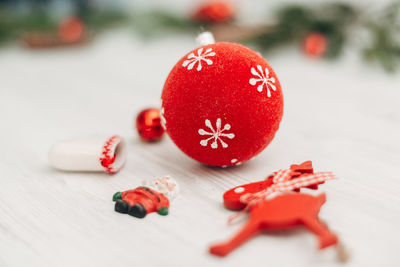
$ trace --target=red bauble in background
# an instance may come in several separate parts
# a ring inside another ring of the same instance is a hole
[[[195,20],[204,22],[215,23],[224,22],[229,20],[233,18],[234,16],[234,9],[231,3],[226,1],[209,1],[198,8],[192,17]]]
[[[78,41],[83,38],[84,30],[85,28],[83,23],[79,18],[75,17],[70,17],[62,21],[62,22],[59,27],[59,35],[62,40],[63,41],[67,43],[73,43]]]
[[[197,48],[185,55],[174,67],[166,80],[162,94],[162,114],[167,133],[179,148],[190,157],[203,163],[215,166],[234,165],[248,160],[258,154],[270,143],[279,127],[283,112],[283,98],[280,84],[274,71],[264,58],[252,50],[239,44],[229,43],[217,43]]]
[[[149,108],[151,109],[146,109],[140,112],[137,117],[136,120],[136,127],[138,131],[139,136],[144,140],[147,141],[154,141],[159,140],[162,136],[164,132],[164,130],[161,124],[161,121],[160,110],[156,108]]]
[[[310,56],[319,57],[323,56],[325,53],[327,49],[328,44],[327,39],[323,34],[319,33],[312,33],[307,36],[306,37],[304,41],[304,49],[306,54]]]
[[[34,31],[23,34],[21,38],[25,45],[31,48],[47,48],[78,44],[88,40],[87,35],[85,31],[85,24],[78,18],[73,16],[67,18],[61,22],[58,28],[57,32],[39,31]]]

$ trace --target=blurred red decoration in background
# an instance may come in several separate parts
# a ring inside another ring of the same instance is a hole
[[[310,56],[316,57],[320,57],[324,55],[327,49],[328,44],[327,39],[323,34],[319,33],[312,33],[308,35],[307,35],[304,41],[304,49],[306,54]]]
[[[234,9],[231,3],[227,1],[209,1],[198,8],[193,15],[192,18],[199,21],[215,23],[228,21],[234,17]]]
[[[73,43],[78,41],[82,39],[85,28],[83,23],[79,18],[75,17],[69,17],[62,22],[59,27],[59,35],[62,40],[63,41],[67,43]]]
[[[136,119],[136,127],[138,131],[138,133],[143,140],[150,141],[154,141],[159,140],[162,136],[164,132],[164,130],[161,124],[161,117],[160,110],[156,108],[150,108],[144,110],[139,113]]]

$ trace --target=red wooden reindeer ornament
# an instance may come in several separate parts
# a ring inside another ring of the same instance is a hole
[[[231,189],[226,192],[223,197],[226,208],[236,210],[248,210],[250,219],[244,227],[232,238],[226,242],[210,246],[210,253],[219,256],[225,256],[239,246],[262,230],[274,230],[289,229],[301,224],[305,226],[318,236],[320,249],[335,245],[339,242],[336,235],[329,230],[326,225],[318,219],[318,214],[326,199],[324,193],[317,196],[301,193],[299,192],[300,188],[305,187],[313,189],[317,189],[319,184],[327,180],[335,178],[333,174],[329,172],[314,173],[311,161],[307,161],[299,165],[292,165],[289,170],[281,170],[271,175],[264,181],[239,186]],[[347,258],[341,246],[339,251],[339,259],[344,260]],[[282,192],[275,197],[271,198],[271,194]]]

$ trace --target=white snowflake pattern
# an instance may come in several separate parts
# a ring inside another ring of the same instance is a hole
[[[187,60],[184,61],[182,65],[183,67],[187,67],[188,70],[190,70],[198,63],[196,70],[199,71],[203,68],[201,62],[203,61],[208,65],[212,65],[214,61],[205,57],[211,57],[216,55],[216,53],[212,52],[212,48],[207,48],[203,54],[203,48],[199,48],[197,51],[197,55],[196,56],[193,52],[188,55]]]
[[[241,165],[243,163],[241,162],[240,162],[235,158],[231,160],[231,164],[237,165]]]
[[[166,130],[166,120],[164,116],[164,113],[165,111],[163,106],[160,111],[160,113],[161,125],[164,130]]]
[[[262,83],[258,85],[257,90],[260,92],[264,91],[263,90],[264,85],[266,86],[267,92],[267,96],[271,98],[271,93],[270,88],[274,91],[276,91],[275,80],[275,78],[269,76],[269,72],[268,68],[265,68],[265,74],[263,71],[262,67],[259,65],[257,65],[258,72],[254,67],[251,68],[251,72],[253,75],[259,77],[257,78],[250,78],[249,83],[254,86],[255,85],[259,82],[261,82]]]
[[[211,120],[206,119],[205,121],[205,125],[210,129],[210,132],[207,132],[207,131],[203,129],[199,129],[198,132],[201,135],[209,135],[210,137],[206,139],[200,141],[201,146],[207,146],[209,141],[214,138],[214,140],[211,144],[211,148],[215,149],[218,148],[218,143],[217,141],[219,140],[223,148],[227,148],[228,144],[223,141],[221,137],[225,137],[231,139],[232,139],[236,136],[232,133],[224,133],[224,131],[227,131],[231,129],[231,125],[229,124],[225,124],[223,128],[221,128],[221,120],[219,117],[216,122],[216,127],[215,131],[214,129],[210,121]]]

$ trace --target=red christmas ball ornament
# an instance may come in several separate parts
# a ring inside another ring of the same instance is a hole
[[[195,20],[204,22],[217,23],[227,21],[233,18],[234,16],[234,9],[232,5],[228,2],[224,1],[211,1],[207,3],[206,3],[198,8],[198,10],[193,14],[192,18]]]
[[[307,36],[306,37],[304,41],[304,49],[306,54],[310,56],[319,57],[324,55],[327,49],[328,44],[327,39],[323,34],[319,33],[312,33]]]
[[[85,28],[83,23],[79,18],[75,17],[69,17],[62,22],[59,27],[59,35],[62,40],[63,41],[67,43],[73,43],[79,41],[82,37],[84,32],[84,28]]]
[[[139,135],[143,140],[150,141],[154,141],[159,140],[162,136],[164,132],[164,130],[161,124],[161,121],[160,110],[156,108],[151,108],[143,110],[139,113],[136,119],[136,127]]]
[[[283,98],[279,81],[274,71],[268,63],[261,55],[246,47],[238,44],[220,42],[199,47],[185,55],[172,69],[165,83],[162,94],[162,116],[167,132],[176,145],[186,154],[196,160],[205,164],[216,166],[235,165],[250,159],[262,151],[270,143],[279,127],[283,112]]]

